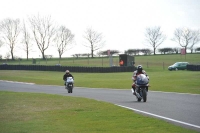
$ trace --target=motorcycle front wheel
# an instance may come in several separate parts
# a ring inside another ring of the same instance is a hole
[[[144,89],[142,95],[143,95],[142,98],[143,96],[143,101],[146,102],[147,100],[147,91],[148,90]]]
[[[68,88],[68,93],[72,93],[72,87],[70,85]]]

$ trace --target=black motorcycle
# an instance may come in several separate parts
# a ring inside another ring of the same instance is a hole
[[[143,98],[143,102],[146,102],[147,100],[147,95],[149,84],[149,78],[144,74],[139,74],[136,79],[135,83],[136,87],[135,91],[136,95],[137,101],[141,101]]]

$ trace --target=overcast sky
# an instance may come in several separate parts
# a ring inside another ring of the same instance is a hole
[[[148,27],[160,26],[163,33],[167,35],[167,40],[158,48],[165,47],[178,47],[180,46],[171,40],[173,36],[174,30],[181,27],[187,27],[193,29],[200,29],[200,0],[0,0],[1,4],[0,13],[0,20],[7,18],[14,18],[27,19],[28,16],[40,14],[42,16],[51,16],[56,23],[60,25],[65,25],[69,29],[75,34],[75,38],[76,46],[71,49],[72,50],[66,52],[63,56],[69,56],[73,54],[82,53],[90,53],[90,49],[83,46],[84,39],[83,35],[86,28],[92,28],[96,31],[102,33],[106,42],[104,47],[100,50],[119,50],[123,52],[125,50],[135,48],[153,48],[145,44],[144,37],[145,29]],[[19,48],[14,51],[18,52],[13,54],[20,56],[25,56],[25,51],[19,52]],[[56,53],[56,50],[49,49],[45,53],[47,54]],[[39,57],[38,48],[34,53],[36,57]],[[5,47],[0,49],[0,56],[4,52]],[[53,56],[58,58],[58,54]]]

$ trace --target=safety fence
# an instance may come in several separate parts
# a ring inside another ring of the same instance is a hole
[[[104,73],[121,72],[132,72],[137,68],[133,67],[120,67],[116,66],[112,67],[88,67],[72,66],[54,66],[38,65],[0,65],[0,70],[28,70],[32,71],[30,70],[41,71],[59,71],[64,72],[65,70],[69,70],[73,72],[79,72],[96,73]]]
[[[200,71],[200,65],[193,64],[189,64],[188,66],[187,64],[187,70],[196,71]]]
[[[45,71],[59,71],[63,72],[68,69],[69,70],[73,72],[78,72],[95,73],[104,73],[121,72],[132,72],[137,69],[136,68],[132,66],[126,67],[112,66],[114,67],[90,67],[72,66],[55,66],[37,65],[0,65],[0,70],[22,70]],[[190,64],[188,65],[187,66],[187,70],[194,71],[200,71],[200,65]]]

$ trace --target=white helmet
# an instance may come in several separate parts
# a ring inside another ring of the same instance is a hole
[[[70,73],[69,70],[66,70],[66,73]]]

